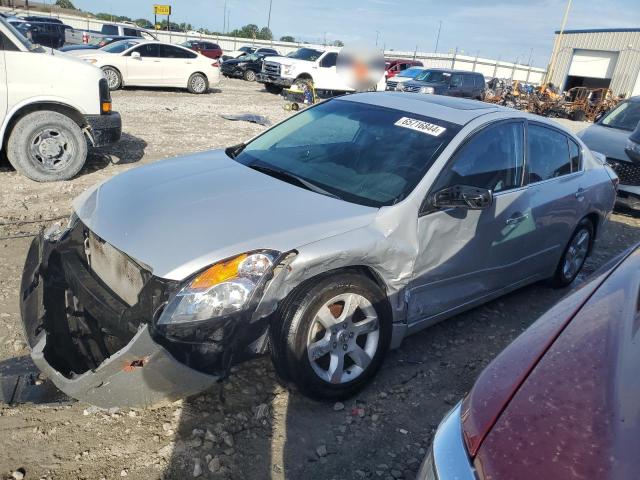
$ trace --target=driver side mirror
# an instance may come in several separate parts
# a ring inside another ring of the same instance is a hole
[[[140,60],[141,58],[141,57],[140,53],[136,51],[131,53],[131,58],[133,59]]]
[[[493,204],[493,195],[491,190],[477,187],[462,185],[455,185],[443,189],[435,193],[432,198],[432,206],[438,209],[449,208],[460,208],[472,210],[488,209]]]
[[[600,122],[598,121],[608,113],[608,109],[607,111],[603,111],[597,114],[594,118],[594,123]]]

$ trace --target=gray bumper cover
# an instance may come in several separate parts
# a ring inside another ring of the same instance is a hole
[[[72,397],[102,408],[121,407],[146,407],[166,401],[171,401],[200,392],[210,387],[217,381],[218,377],[207,375],[192,369],[174,359],[164,348],[153,341],[145,325],[136,334],[127,346],[114,354],[106,360],[95,370],[78,375],[71,379],[64,376],[50,365],[43,356],[46,343],[46,335],[42,334],[32,350],[32,358],[37,367],[62,391]]]

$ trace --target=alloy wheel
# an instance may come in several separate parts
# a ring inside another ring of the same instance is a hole
[[[315,315],[310,327],[307,340],[307,352],[309,361],[316,375],[328,383],[339,384],[350,382],[362,374],[370,364],[379,346],[380,330],[378,316],[375,309],[369,300],[363,296],[353,293],[348,293],[335,296],[321,306]]]
[[[583,228],[575,234],[567,250],[562,269],[563,274],[566,279],[571,279],[575,277],[582,267],[586,259],[588,253],[590,241],[590,234],[588,230]]]

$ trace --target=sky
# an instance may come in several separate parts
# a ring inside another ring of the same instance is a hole
[[[527,64],[531,55],[531,65],[546,67],[552,48],[554,31],[559,29],[567,0],[466,0],[444,1],[422,0],[272,0],[271,29],[276,39],[284,35],[294,36],[298,40],[321,43],[326,36],[327,41],[341,40],[346,44],[354,43],[375,45],[377,36],[379,46],[400,51],[434,52],[440,20],[442,24],[437,52],[451,52],[457,49],[465,54]],[[153,18],[153,3],[170,4],[173,12],[172,21],[190,23],[194,26],[221,31],[223,26],[225,0],[72,0],[76,7],[93,12],[105,12],[137,18]],[[640,27],[640,0],[574,0],[567,23],[567,29],[633,27]],[[226,0],[231,30],[250,23],[266,27],[270,0]]]

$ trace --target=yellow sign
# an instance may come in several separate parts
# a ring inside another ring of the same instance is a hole
[[[156,5],[158,4],[154,5],[154,14],[157,15],[171,15],[171,6],[169,5]]]

